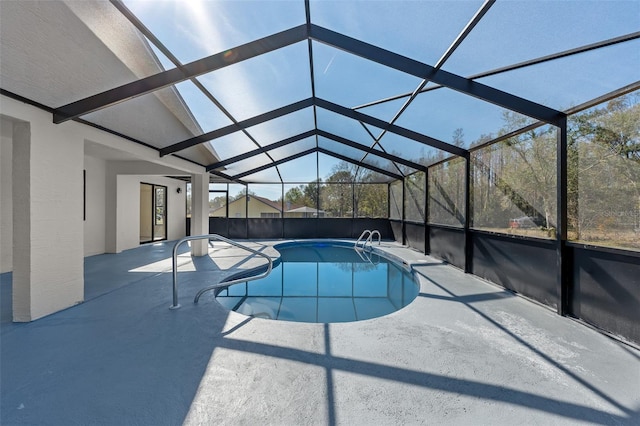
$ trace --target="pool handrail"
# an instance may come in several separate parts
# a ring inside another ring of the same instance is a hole
[[[378,238],[378,245],[381,245],[381,235],[379,231],[377,230],[373,230],[370,234],[365,243],[365,246],[368,241],[371,244],[369,245],[373,245],[372,239],[374,234],[377,234]]]
[[[354,245],[354,249],[358,249],[358,245],[365,236],[366,235],[371,236],[372,232],[371,230],[365,229],[361,234]],[[366,246],[366,240],[364,244],[363,245],[363,249],[365,244]]]
[[[221,241],[245,250],[257,255],[265,258],[268,262],[267,270],[258,275],[226,281],[201,289],[197,294],[193,302],[197,304],[200,297],[204,292],[217,288],[228,286],[240,282],[245,282],[263,278],[269,275],[273,267],[273,262],[270,256],[264,253],[232,240],[221,236],[217,234],[204,234],[206,235],[188,236],[183,238],[176,242],[173,249],[173,303],[170,307],[171,310],[179,309],[181,306],[178,302],[177,277],[177,252],[180,245],[187,241],[204,239]]]
[[[360,236],[354,245],[354,249],[358,249],[359,248],[359,244],[363,238],[367,235],[368,235],[366,239],[362,245],[362,249],[364,250],[368,242],[372,247],[373,243],[373,235],[377,233],[378,239],[378,245],[381,245],[381,235],[379,231],[378,230],[374,230],[372,231],[367,229],[362,232]]]

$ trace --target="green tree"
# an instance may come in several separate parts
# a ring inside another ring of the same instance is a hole
[[[305,201],[304,199],[303,186],[301,185],[298,187],[294,187],[288,190],[285,195],[285,202],[294,205],[304,205]]]
[[[572,116],[569,120],[568,138],[569,152],[568,212],[571,237],[580,240],[640,249],[637,234],[640,230],[640,95],[636,92],[615,99],[605,104]]]
[[[237,200],[248,195],[256,195],[254,191],[248,190],[250,191],[247,191],[247,187],[245,187],[234,196],[230,198],[230,202]]]
[[[333,166],[331,175],[326,179],[324,184],[321,189],[321,209],[325,211],[328,216],[333,217],[353,217],[353,183],[355,179],[355,173],[357,173],[357,168],[351,164],[343,161]]]

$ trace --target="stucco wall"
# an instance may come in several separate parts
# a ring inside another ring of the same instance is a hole
[[[146,183],[167,186],[167,240],[179,240],[186,235],[186,201],[185,196],[186,192],[185,183],[178,180],[160,176],[142,175],[117,175],[117,243],[114,251],[118,252],[139,246],[140,228],[140,183]],[[177,187],[181,187],[181,193],[177,193]]]
[[[13,128],[13,281],[13,316],[15,321],[30,321],[81,302],[84,298],[82,200],[83,140],[77,126],[53,125],[51,114],[22,104],[10,112],[16,113]],[[3,101],[3,114],[7,104]]]
[[[87,180],[87,198],[86,209],[87,215],[84,224],[85,233],[84,246],[84,255],[88,256],[108,252],[118,252],[139,246],[140,230],[140,183],[146,183],[167,186],[167,240],[174,240],[179,239],[185,236],[185,204],[186,184],[178,180],[154,175],[128,175],[128,169],[123,170],[120,162],[114,162],[88,156],[84,157]],[[108,205],[113,203],[107,199],[107,169],[109,169],[116,183],[116,197],[113,202],[115,209],[108,209]],[[113,220],[114,246],[108,247],[107,242],[107,211],[113,211],[115,216]],[[177,193],[177,187],[181,187],[181,193]]]
[[[0,120],[0,273],[12,271],[12,245],[13,235],[12,170],[12,137],[13,127],[12,122],[2,117]]]
[[[109,226],[117,216],[119,226],[113,228],[113,234],[127,236],[117,243],[121,250],[139,246],[139,185],[141,181],[168,186],[168,239],[176,239],[185,235],[185,184],[181,181],[162,177],[166,175],[204,173],[204,168],[172,156],[160,159],[157,151],[77,122],[67,122],[59,125],[53,124],[51,112],[0,95],[3,119],[0,170],[2,181],[0,188],[2,221],[0,226],[2,270],[13,270],[13,313],[15,321],[31,321],[81,302],[84,298],[84,255],[103,253],[108,246]],[[110,163],[119,163],[117,170],[126,164],[124,175],[113,173],[124,182],[114,187],[113,198],[109,190]],[[87,221],[83,217],[83,170],[87,170]],[[87,147],[94,152],[88,155]]]

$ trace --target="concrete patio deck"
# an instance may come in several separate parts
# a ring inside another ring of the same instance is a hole
[[[57,425],[296,424],[390,425],[403,424],[583,424],[640,425],[640,352],[573,321],[431,258],[393,243],[384,243],[382,249],[412,266],[420,280],[420,294],[414,302],[402,310],[380,318],[351,323],[311,324],[248,318],[220,307],[209,292],[194,306],[192,299],[198,289],[238,268],[251,268],[263,262],[216,242],[211,256],[191,260],[186,245],[181,252],[179,281],[181,309],[171,311],[171,252],[173,242],[143,246],[123,253],[94,256],[85,259],[85,303],[31,323],[11,323],[11,274],[1,275],[1,425]],[[273,241],[250,244],[275,257]]]

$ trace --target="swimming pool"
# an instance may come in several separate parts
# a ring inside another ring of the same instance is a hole
[[[263,279],[233,285],[218,292],[215,299],[226,308],[249,316],[289,321],[324,323],[358,321],[386,315],[404,307],[417,297],[418,287],[411,273],[399,265],[375,253],[358,253],[353,248],[329,243],[285,243],[274,247],[281,253],[280,262],[274,267],[270,275]]]

